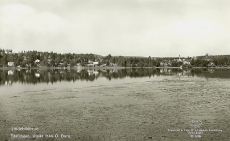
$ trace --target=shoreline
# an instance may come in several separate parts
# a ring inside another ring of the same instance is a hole
[[[29,68],[23,67],[2,67],[0,68],[1,70],[18,69],[155,69],[159,68],[168,69],[209,69],[207,68],[216,69],[230,69],[230,67],[193,67],[189,68],[173,67],[33,67]]]

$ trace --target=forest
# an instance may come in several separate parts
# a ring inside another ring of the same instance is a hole
[[[17,53],[13,53],[12,49],[0,49],[0,67],[10,67],[8,66],[17,67],[66,67],[83,66],[87,66],[87,64],[94,62],[98,62],[97,66],[105,66],[128,67],[166,67],[164,66],[171,67],[178,67],[182,66],[197,67],[206,67],[210,66],[226,67],[230,67],[230,55],[216,55],[208,56],[207,54],[203,56],[189,57],[180,57],[182,58],[176,57],[145,57],[113,56],[110,54],[106,56],[103,56],[90,53],[90,54],[63,53],[48,52],[30,51],[22,51]]]

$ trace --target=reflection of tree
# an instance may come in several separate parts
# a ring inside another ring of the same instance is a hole
[[[24,69],[20,70],[0,70],[0,85],[8,85],[17,82],[24,84],[24,83],[28,84],[47,83],[54,83],[60,81],[73,81],[71,82],[80,81],[93,81],[99,77],[104,77],[108,79],[108,80],[117,79],[121,79],[127,77],[135,78],[138,77],[150,77],[155,75],[158,76],[169,76],[177,74],[177,75],[192,76],[207,77],[211,77],[230,78],[230,74],[229,71],[224,70],[206,69],[194,69],[190,70],[176,69],[136,69],[132,68],[134,69],[123,69],[97,70],[93,69],[89,70],[83,69],[78,71],[74,70],[53,69],[43,70],[38,70],[34,69],[28,70]]]

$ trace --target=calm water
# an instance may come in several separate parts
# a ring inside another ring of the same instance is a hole
[[[230,79],[230,69],[195,69],[191,70],[173,69],[108,69],[110,70],[102,69],[93,69],[71,70],[49,69],[45,70],[29,69],[31,70],[25,69],[17,69],[15,70],[0,70],[0,88],[1,92],[6,91],[10,92],[21,91],[30,91],[46,89],[63,88],[73,88],[103,85],[112,85],[117,84],[137,82],[141,82],[155,80],[159,80],[172,77],[175,77],[175,79],[180,79],[181,76],[189,77],[193,78],[194,77],[204,78],[208,80],[210,78]]]

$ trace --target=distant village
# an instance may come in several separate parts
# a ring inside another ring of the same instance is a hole
[[[65,53],[65,54],[50,52],[26,51],[22,51],[17,53],[13,53],[13,51],[9,49],[3,50],[5,49],[0,49],[0,67],[8,67],[27,68],[31,68],[36,67],[34,68],[51,67],[60,68],[83,67],[138,67],[142,68],[151,67],[206,67],[230,67],[230,55],[208,55],[208,53],[203,56],[183,57],[179,55],[176,57],[150,57],[118,56],[113,56],[110,54],[106,56],[97,55],[93,54],[85,54]]]

